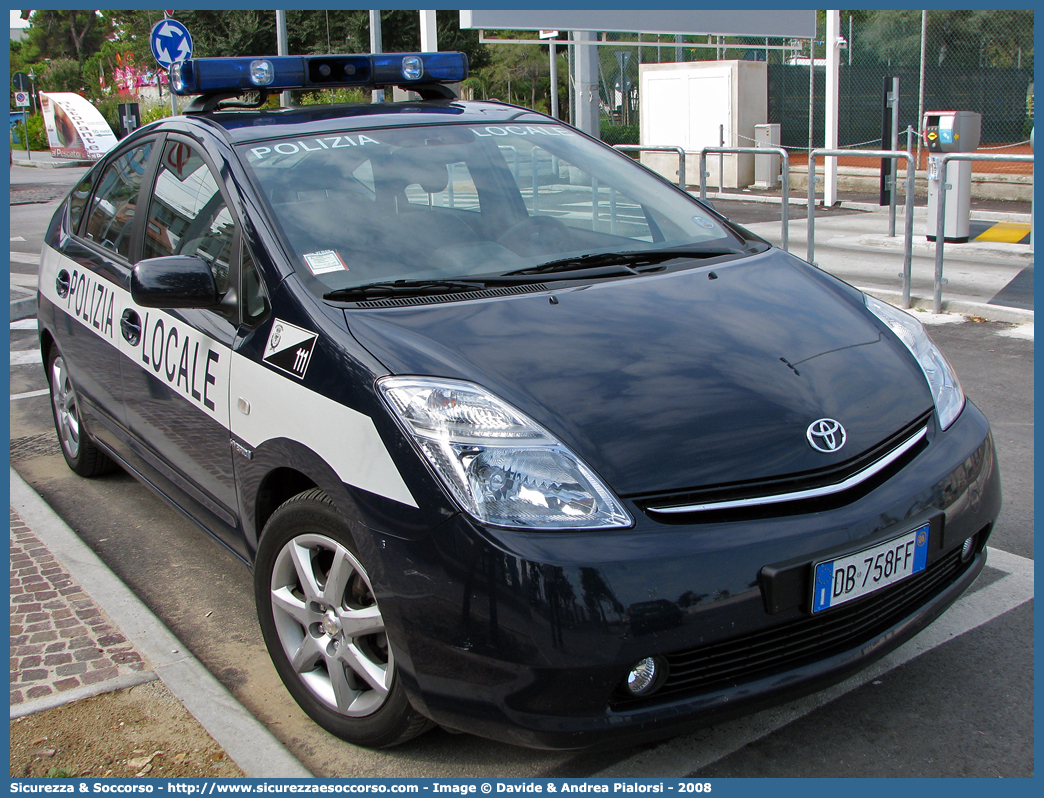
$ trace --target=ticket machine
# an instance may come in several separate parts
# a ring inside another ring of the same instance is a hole
[[[940,170],[941,153],[973,152],[979,147],[981,128],[981,114],[969,111],[927,111],[924,117],[922,128],[925,147],[929,150],[928,167],[928,204],[927,237],[931,242],[937,239],[937,203],[944,183],[950,186],[946,201],[943,236],[946,243],[964,243],[968,241],[970,224],[970,190],[972,163],[968,161],[948,162],[945,177]]]

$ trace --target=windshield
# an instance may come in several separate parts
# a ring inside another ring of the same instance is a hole
[[[566,268],[556,262],[604,253],[638,253],[677,248],[688,253],[700,250],[718,254],[741,251],[745,243],[697,203],[670,188],[626,157],[617,156],[565,126],[552,124],[520,125],[448,125],[385,129],[256,142],[239,148],[266,200],[298,270],[320,295],[366,285],[399,281],[452,281],[482,276],[534,274]]]

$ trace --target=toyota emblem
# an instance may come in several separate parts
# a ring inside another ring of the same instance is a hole
[[[838,421],[828,418],[823,418],[814,422],[807,428],[806,436],[811,446],[818,451],[825,453],[835,452],[842,448],[846,441],[846,433],[843,427]]]

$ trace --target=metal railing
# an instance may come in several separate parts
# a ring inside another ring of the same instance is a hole
[[[815,160],[817,156],[853,156],[877,158],[904,159],[907,163],[907,177],[905,189],[905,220],[902,307],[906,309],[910,308],[912,261],[913,222],[915,163],[914,156],[907,152],[898,150],[865,150],[813,149],[809,151],[808,168],[807,261],[814,264],[814,243],[815,175]]]
[[[613,146],[614,149],[626,152],[637,152],[654,151],[673,152],[677,154],[679,158],[678,179],[679,186],[683,191],[686,190],[686,153],[682,147],[667,146],[618,144]]]
[[[789,251],[789,152],[783,148],[769,147],[703,147],[700,152],[699,166],[700,180],[700,199],[706,202],[706,179],[709,174],[706,170],[706,157],[708,153],[727,154],[745,154],[766,155],[779,154],[781,159],[781,248],[785,251]],[[719,170],[719,184],[721,179]]]
[[[942,293],[944,252],[946,192],[953,186],[946,182],[946,168],[949,161],[999,161],[1029,163],[1034,163],[1034,155],[980,155],[976,153],[946,153],[939,158],[940,187],[937,204],[935,267],[933,290],[933,312],[937,314],[942,312]],[[1031,204],[1031,219],[1033,209]]]

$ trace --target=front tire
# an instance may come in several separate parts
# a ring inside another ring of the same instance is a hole
[[[356,745],[379,748],[394,746],[420,734],[434,725],[412,708],[395,673],[394,655],[388,643],[385,625],[367,573],[359,558],[347,524],[324,492],[316,489],[300,494],[278,507],[264,528],[255,565],[255,592],[260,624],[270,655],[285,686],[304,711],[326,730]]]
[[[55,346],[50,353],[47,372],[50,393],[52,414],[63,455],[69,467],[77,474],[84,477],[94,477],[113,471],[117,466],[91,439],[82,421],[79,409],[79,402],[64,359]]]

